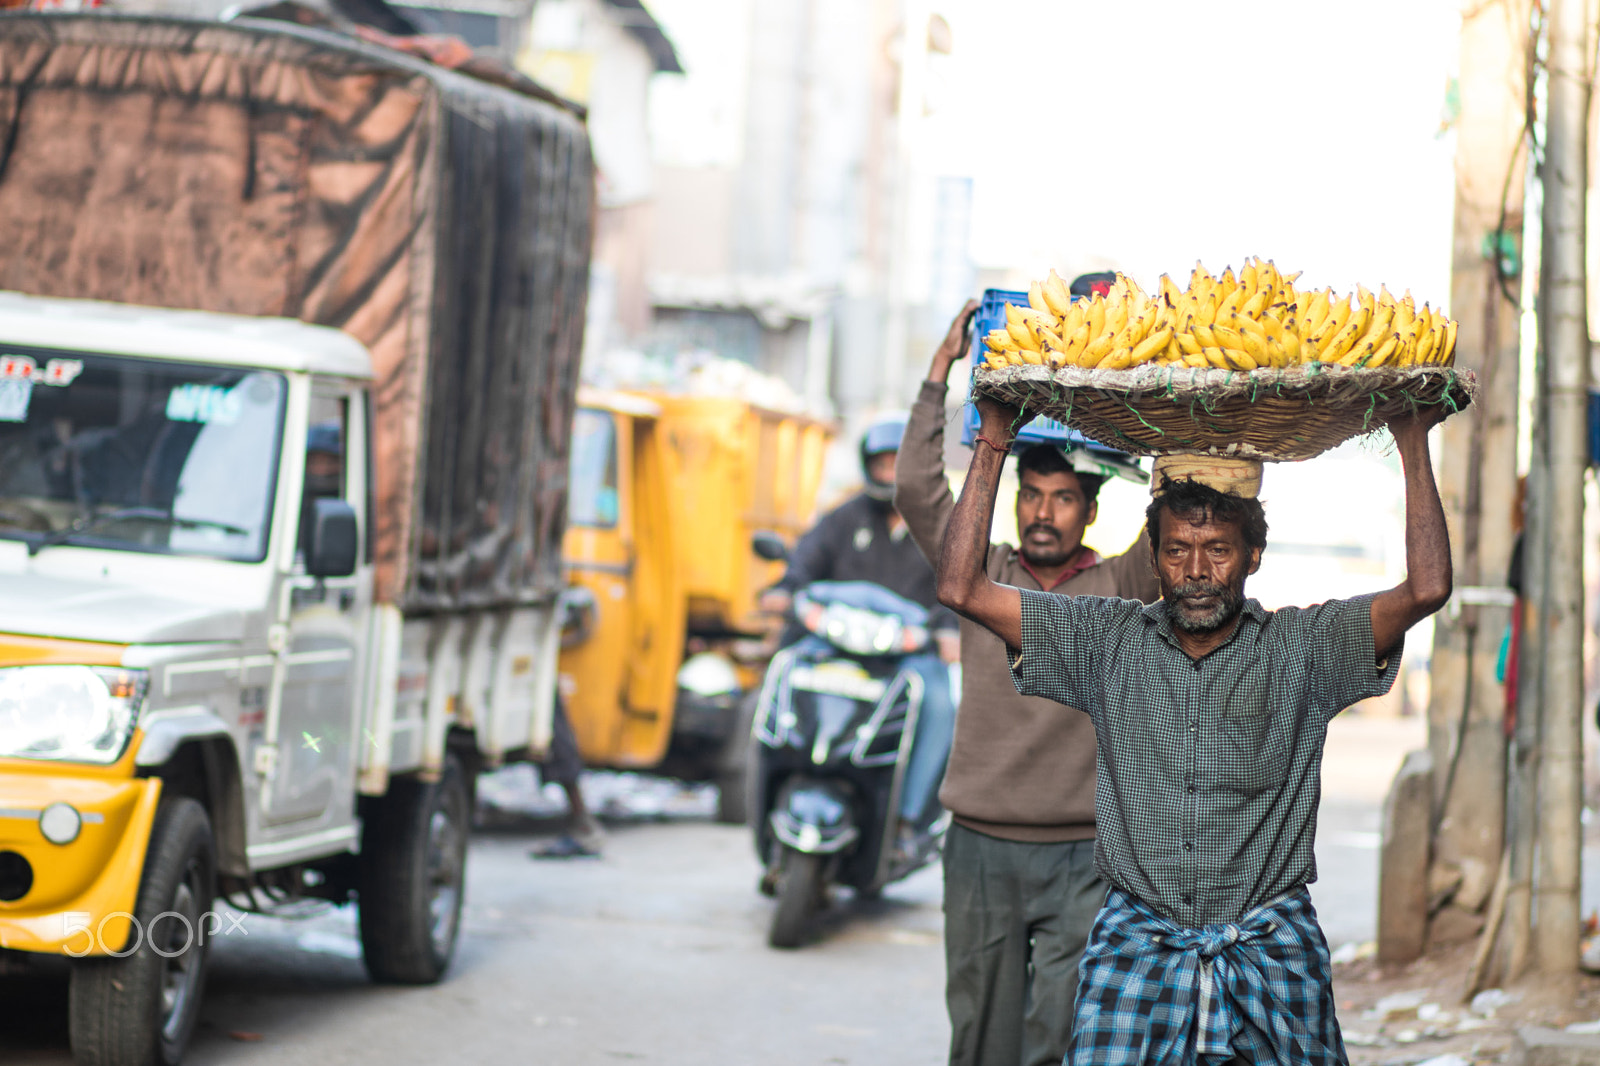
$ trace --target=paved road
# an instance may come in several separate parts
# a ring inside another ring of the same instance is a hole
[[[758,872],[745,831],[698,820],[614,825],[602,861],[530,862],[525,852],[535,837],[530,826],[479,833],[473,842],[464,939],[449,980],[436,988],[394,989],[368,985],[358,958],[352,913],[338,912],[300,923],[248,918],[248,933],[219,940],[211,992],[190,1061],[194,1066],[383,1063],[388,1065],[510,1062],[580,1066],[635,1061],[689,1066],[703,1064],[923,1064],[941,1061],[948,1034],[943,1008],[938,874],[930,869],[891,889],[875,904],[842,906],[831,917],[824,942],[798,952],[774,953],[763,942],[771,903],[753,890]],[[1330,742],[1318,852],[1322,878],[1313,892],[1332,946],[1371,938],[1374,927],[1378,820],[1383,790],[1405,750],[1421,741],[1420,722],[1353,718],[1337,725]],[[68,1061],[61,982],[0,983],[0,1037],[8,1066],[60,1066]]]

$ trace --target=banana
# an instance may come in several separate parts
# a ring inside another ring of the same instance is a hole
[[[1228,348],[1223,350],[1224,357],[1229,364],[1230,368],[1247,371],[1257,369],[1258,365],[1250,355],[1245,350]]]
[[[1087,347],[1091,338],[1089,323],[1079,325],[1067,342],[1062,354],[1065,361],[1070,365],[1078,365],[1084,351]]]
[[[1045,301],[1042,283],[1036,281],[1030,284],[1028,291],[1028,301],[1030,308],[1042,314],[1054,314]]]
[[[1359,338],[1354,342],[1353,347],[1360,349],[1370,344],[1375,348],[1391,330],[1390,326],[1395,312],[1395,304],[1383,305],[1379,304],[1376,309],[1367,328]]]
[[[1352,301],[1348,298],[1342,298],[1336,302],[1330,303],[1328,313],[1314,332],[1302,335],[1303,339],[1313,339],[1320,351],[1327,352],[1329,348],[1328,343],[1349,321],[1353,313]]]
[[[1086,311],[1086,319],[1090,326],[1091,340],[1098,337],[1105,331],[1106,321],[1106,300],[1097,294],[1089,301],[1089,305]]]
[[[1356,308],[1344,326],[1321,347],[1323,361],[1343,362],[1343,358],[1352,350],[1356,339],[1364,335],[1370,322],[1370,312],[1365,306]]]
[[[1068,284],[1052,269],[1049,276],[1043,284],[1042,294],[1046,304],[1053,313],[1064,319],[1079,303],[1072,298]]]
[[[1282,335],[1276,339],[1281,344],[1284,355],[1284,365],[1293,365],[1302,361],[1303,355],[1303,347],[1301,339],[1296,327],[1296,323],[1291,319],[1285,323]]]
[[[1181,332],[1175,335],[1175,339],[1181,350],[1183,355],[1199,355],[1204,347],[1193,332]]]
[[[984,343],[991,351],[1002,351],[1009,347],[1013,346],[1011,335],[1007,329],[994,329],[985,334]]]
[[[1401,339],[1399,333],[1391,333],[1387,339],[1375,350],[1371,356],[1363,365],[1368,368],[1376,368],[1387,364],[1393,355],[1398,349]]]
[[[1219,320],[1225,320],[1229,314],[1237,312],[1245,297],[1244,292],[1241,288],[1235,287],[1219,302],[1217,309],[1217,316]]]
[[[1086,367],[1095,367],[1111,351],[1117,335],[1109,331],[1102,331],[1090,341],[1080,356],[1078,365]]]
[[[1209,365],[1221,369],[1233,369],[1233,366],[1222,349],[1209,346],[1204,349],[1203,354]]]
[[[1258,290],[1259,286],[1256,260],[1246,259],[1239,272],[1238,279],[1240,287],[1247,289],[1249,294],[1254,295]]]
[[[1448,320],[1445,327],[1445,336],[1435,362],[1445,366],[1452,366],[1454,362],[1456,337],[1458,324],[1455,320]]]
[[[1223,349],[1246,350],[1245,341],[1239,332],[1231,327],[1219,322],[1211,327],[1211,333]]]
[[[1022,316],[1021,311],[1016,305],[1007,304],[1005,313],[1007,329],[1015,345],[1019,348],[1036,351],[1038,347],[1038,342],[1027,320]]]
[[[1221,343],[1215,338],[1212,327],[1196,324],[1191,331],[1194,337],[1203,348],[1222,348]]]
[[[1176,310],[1179,302],[1183,297],[1183,291],[1179,289],[1174,281],[1168,275],[1164,274],[1160,276],[1160,291],[1168,306]]]
[[[1173,335],[1171,328],[1167,327],[1154,332],[1132,349],[1130,360],[1130,365],[1140,365],[1155,357],[1160,352],[1167,347]]]

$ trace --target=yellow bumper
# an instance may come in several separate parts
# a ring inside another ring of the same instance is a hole
[[[31,867],[32,885],[19,899],[0,903],[0,948],[78,956],[120,952],[128,942],[147,846],[162,785],[161,779],[112,776],[100,768],[74,772],[77,768],[0,759],[0,853],[15,852]],[[49,842],[42,833],[38,813],[58,801],[72,805],[84,818],[78,837],[64,846]]]

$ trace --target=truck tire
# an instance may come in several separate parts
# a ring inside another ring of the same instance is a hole
[[[69,1039],[76,1066],[177,1066],[197,1023],[207,970],[208,950],[203,923],[215,900],[215,844],[206,808],[191,798],[176,796],[161,800],[153,824],[134,912],[135,924],[123,957],[92,957],[75,961],[71,971],[69,999]]]
[[[364,963],[374,982],[400,984],[431,984],[441,979],[452,957],[459,930],[471,812],[467,787],[459,762],[450,755],[437,782],[395,779],[386,795],[374,803],[364,823],[358,908]]]
[[[781,865],[778,876],[777,899],[768,938],[770,947],[788,949],[800,947],[806,939],[823,898],[824,888],[822,881],[824,857],[785,848],[780,860]]]
[[[755,712],[759,703],[760,689],[759,685],[742,697],[737,707],[731,732],[718,753],[715,780],[718,787],[718,797],[715,819],[719,824],[742,825],[748,824],[750,801],[748,783],[749,754],[751,746],[751,731]]]

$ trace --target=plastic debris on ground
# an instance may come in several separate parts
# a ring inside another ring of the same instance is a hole
[[[1520,993],[1508,992],[1502,989],[1496,988],[1484,990],[1475,995],[1470,1004],[1470,1008],[1473,1013],[1486,1017],[1492,1017],[1495,1011],[1501,1007],[1517,1002],[1521,997]]]
[[[1600,1019],[1591,1021],[1575,1023],[1566,1026],[1564,1031],[1568,1033],[1579,1034],[1600,1034]]]
[[[1352,941],[1344,944],[1331,954],[1330,961],[1333,965],[1345,965],[1376,955],[1376,941],[1357,942]]]
[[[717,786],[707,783],[690,783],[638,773],[596,770],[585,771],[578,782],[586,805],[595,816],[607,822],[705,820],[714,818],[717,801]],[[556,782],[542,782],[535,766],[517,763],[479,776],[478,801],[483,813],[535,819],[562,819],[569,813],[565,792]]]

